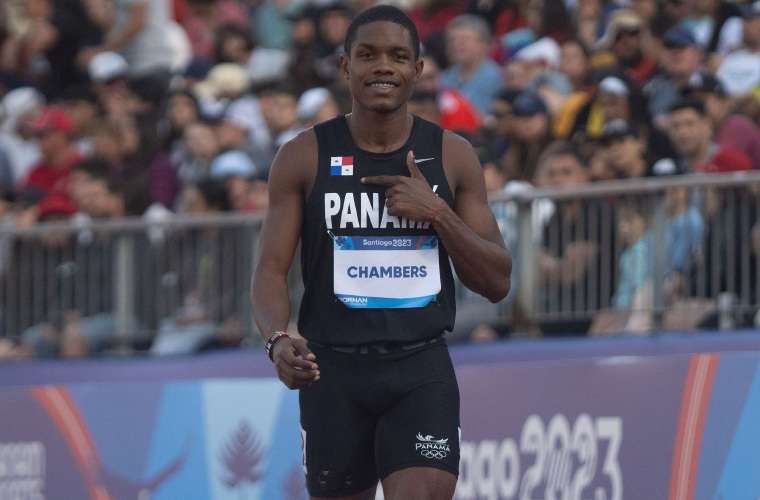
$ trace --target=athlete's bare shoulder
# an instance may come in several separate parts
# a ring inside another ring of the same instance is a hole
[[[482,176],[482,170],[477,156],[470,142],[465,138],[455,133],[448,130],[444,130],[443,137],[442,153],[444,169],[454,194],[464,184],[472,180],[472,176]]]
[[[318,148],[316,135],[312,127],[299,133],[280,147],[273,161],[270,173],[270,181],[279,184],[298,185],[303,192],[308,192],[315,178],[318,161]]]

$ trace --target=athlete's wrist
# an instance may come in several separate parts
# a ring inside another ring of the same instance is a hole
[[[429,217],[430,222],[434,225],[441,222],[446,215],[449,208],[445,201],[436,194],[436,197],[432,207],[431,213]]]
[[[264,346],[265,351],[270,360],[274,361],[273,355],[275,346],[278,342],[285,338],[291,338],[287,332],[283,331],[274,331],[267,339]]]

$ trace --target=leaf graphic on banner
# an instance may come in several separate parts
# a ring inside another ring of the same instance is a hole
[[[303,469],[301,466],[294,466],[289,471],[284,481],[283,487],[284,497],[285,500],[308,500]]]
[[[225,445],[220,457],[226,469],[227,474],[222,478],[222,482],[229,488],[238,488],[243,486],[247,483],[256,483],[262,476],[260,466],[263,460],[263,453],[261,443],[247,422],[243,419]]]

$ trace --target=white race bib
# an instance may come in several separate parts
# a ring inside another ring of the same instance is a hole
[[[427,235],[423,236],[334,236],[334,293],[348,308],[412,308],[423,307],[435,299],[441,288],[439,265],[438,241],[436,236]]]

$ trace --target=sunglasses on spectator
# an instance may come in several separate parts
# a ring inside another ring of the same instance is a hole
[[[627,37],[638,37],[641,32],[640,28],[631,28],[627,29],[622,29],[617,33],[616,37],[616,41],[620,40]]]

